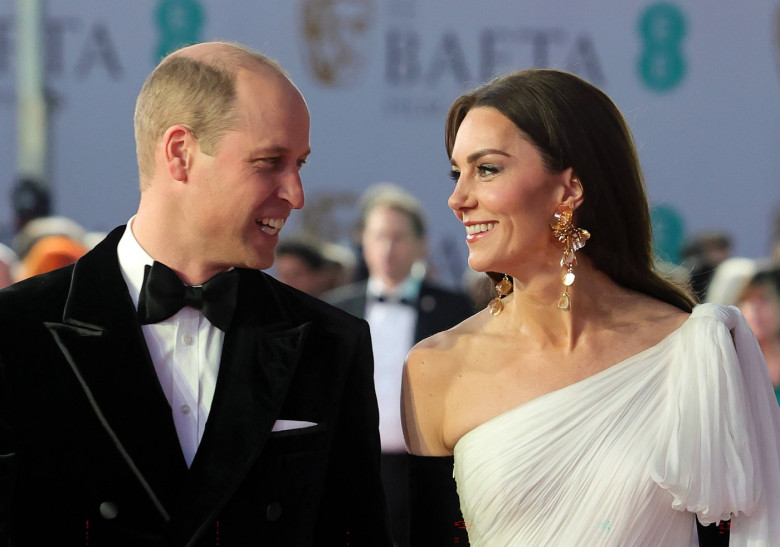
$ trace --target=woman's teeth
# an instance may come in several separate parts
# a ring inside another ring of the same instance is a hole
[[[480,233],[489,231],[493,229],[496,224],[492,222],[487,223],[473,224],[465,226],[467,235],[472,235]]]

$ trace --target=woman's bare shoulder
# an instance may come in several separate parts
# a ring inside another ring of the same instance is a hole
[[[690,315],[690,313],[670,304],[640,293],[631,293],[627,299],[619,301],[619,306],[614,306],[608,315],[607,324],[612,336],[616,337],[624,345],[641,349],[654,345],[679,328]]]
[[[451,379],[457,376],[458,368],[463,365],[462,352],[465,338],[469,337],[475,327],[474,323],[468,319],[458,325],[446,331],[441,332],[421,341],[414,346],[407,356],[403,372],[402,407],[403,422],[408,448],[411,453],[419,455],[434,456],[446,455],[450,453],[444,444],[442,435],[445,409],[445,401],[452,384]]]
[[[662,336],[675,330],[690,316],[690,312],[685,311],[673,305],[645,295],[639,295],[635,304],[627,314],[635,323],[641,326],[642,330],[651,330],[655,332],[656,336]]]
[[[482,319],[481,314],[476,314],[448,330],[437,333],[417,343],[410,351],[407,358],[407,366],[423,369],[439,369],[455,365],[458,361],[457,356],[461,355],[463,348],[475,333],[479,332],[482,325]]]

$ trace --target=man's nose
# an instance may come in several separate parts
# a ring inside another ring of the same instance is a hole
[[[302,209],[305,203],[305,197],[301,178],[299,173],[295,172],[286,176],[282,183],[280,190],[280,197],[285,200],[290,204],[292,209]]]

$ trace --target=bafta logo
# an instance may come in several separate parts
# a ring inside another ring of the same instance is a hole
[[[346,87],[356,84],[368,60],[369,36],[375,17],[375,0],[302,0],[302,24],[305,60],[313,76],[324,85],[336,87]]]

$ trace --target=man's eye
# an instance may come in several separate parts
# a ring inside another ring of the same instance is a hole
[[[255,163],[259,168],[264,169],[274,169],[278,168],[281,163],[281,158],[277,157],[269,157],[267,158],[262,158],[258,159]]]

